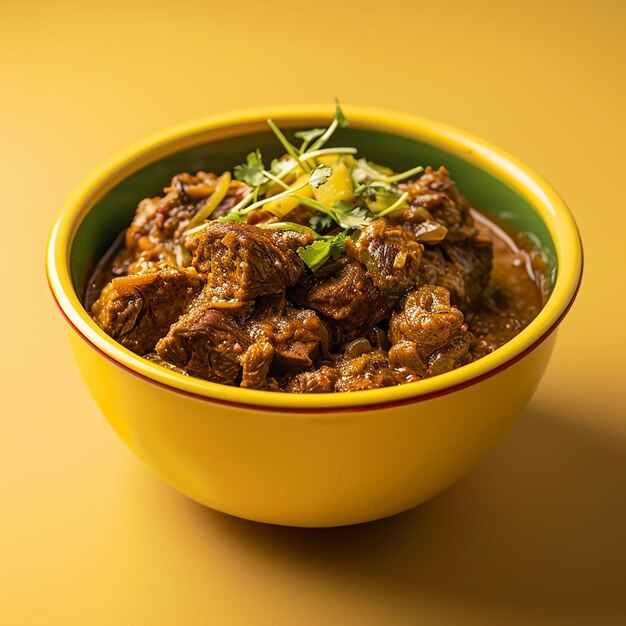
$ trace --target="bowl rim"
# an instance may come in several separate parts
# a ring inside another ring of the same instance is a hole
[[[511,366],[537,347],[555,330],[573,303],[582,279],[583,255],[579,232],[569,209],[555,190],[540,175],[511,155],[487,141],[443,123],[412,114],[384,109],[352,105],[341,105],[352,127],[385,132],[425,142],[473,164],[508,185],[531,205],[546,225],[555,247],[557,262],[557,273],[552,292],[538,316],[519,334],[496,351],[474,362],[447,373],[404,385],[346,393],[322,394],[291,394],[231,387],[176,373],[153,363],[131,352],[104,333],[87,314],[73,288],[70,270],[70,249],[79,225],[92,206],[113,187],[136,171],[171,154],[212,141],[267,129],[266,120],[270,117],[286,128],[297,126],[317,126],[329,120],[333,109],[330,104],[293,104],[239,109],[194,120],[151,135],[127,148],[92,171],[75,189],[65,202],[49,236],[46,257],[46,274],[52,294],[63,316],[79,336],[105,357],[128,372],[158,386],[218,405],[229,405],[272,412],[309,413],[368,410],[423,401],[473,385]]]

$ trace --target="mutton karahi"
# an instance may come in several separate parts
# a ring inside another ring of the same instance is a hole
[[[488,354],[515,336],[537,315],[543,303],[546,282],[541,256],[470,207],[445,168],[417,167],[399,173],[357,157],[354,147],[324,147],[335,131],[346,123],[338,106],[330,127],[295,133],[301,144],[297,148],[268,120],[287,153],[266,167],[258,150],[248,155],[247,162],[220,176],[204,172],[176,174],[162,197],[143,199],[122,238],[97,269],[87,289],[86,303],[96,323],[127,349],[181,373],[219,383],[255,389],[299,393],[348,392],[413,382],[458,368]]]

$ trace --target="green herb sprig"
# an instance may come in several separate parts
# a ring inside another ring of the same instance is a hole
[[[345,242],[348,235],[347,229],[337,235],[320,237],[307,246],[298,248],[297,253],[308,268],[315,272],[325,264],[329,259],[336,260],[341,256],[345,248]]]
[[[326,155],[355,155],[358,151],[353,147],[324,148],[338,128],[345,128],[348,124],[339,102],[335,99],[335,109],[330,125],[326,128],[316,128],[296,132],[295,137],[303,141],[299,147],[291,143],[273,120],[268,119],[269,126],[286,152],[285,156],[272,161],[268,170],[265,165],[259,149],[247,155],[245,163],[236,166],[233,171],[234,178],[243,182],[251,188],[238,204],[217,220],[245,222],[251,212],[260,209],[267,204],[285,197],[293,197],[299,204],[313,209],[315,213],[310,220],[310,228],[283,221],[276,228],[306,229],[316,234],[316,240],[310,245],[298,251],[309,268],[318,268],[334,255],[341,254],[347,233],[365,227],[375,219],[400,210],[408,201],[408,192],[400,193],[396,183],[424,171],[421,166],[396,174],[390,174],[389,170],[364,159],[358,159],[350,169],[356,199],[352,202],[338,201],[329,207],[301,192],[309,185],[316,189],[327,183],[334,171],[330,166],[318,163],[317,159]],[[285,179],[298,168],[307,175],[306,180],[297,185],[288,185]],[[344,231],[338,235],[319,235],[335,226],[341,227]],[[282,189],[279,193],[264,197],[271,183]],[[186,234],[194,234],[205,227],[206,223],[189,230]]]

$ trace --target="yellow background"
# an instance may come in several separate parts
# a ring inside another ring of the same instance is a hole
[[[624,296],[625,166],[626,5],[618,0],[422,2],[297,2],[69,1],[3,0],[0,6],[1,277],[0,558],[0,624],[36,624],[626,624],[626,426]],[[89,169],[133,141],[177,122],[235,107],[288,102],[329,101],[336,95],[344,102],[381,106],[436,118],[476,133],[505,148],[541,172],[564,196],[580,225],[587,266],[579,299],[562,327],[550,369],[525,414],[501,445],[467,478],[428,504],[398,517],[358,527],[319,531],[278,528],[249,523],[203,509],[166,486],[123,447],[89,398],[69,355],[63,323],[48,294],[42,266],[46,236],[64,198]]]

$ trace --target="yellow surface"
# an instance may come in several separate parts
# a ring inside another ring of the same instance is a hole
[[[626,347],[624,324],[623,234],[626,230],[623,203],[625,12],[623,2],[447,2],[438,7],[406,2],[365,10],[363,3],[262,3],[104,2],[3,2],[0,23],[3,224],[2,297],[3,346],[0,436],[0,622],[10,624],[323,624],[622,624],[626,616],[626,477],[626,406],[622,355]],[[441,119],[490,139],[539,170],[564,196],[580,224],[586,251],[586,275],[578,302],[561,329],[550,368],[522,419],[488,459],[466,479],[425,506],[389,520],[359,527],[322,531],[289,530],[247,523],[201,508],[171,489],[131,456],[99,414],[73,367],[61,320],[54,309],[43,278],[43,249],[49,227],[66,194],[93,166],[132,141],[174,123],[229,108],[288,101],[328,101],[337,94],[342,100],[403,110]]]

